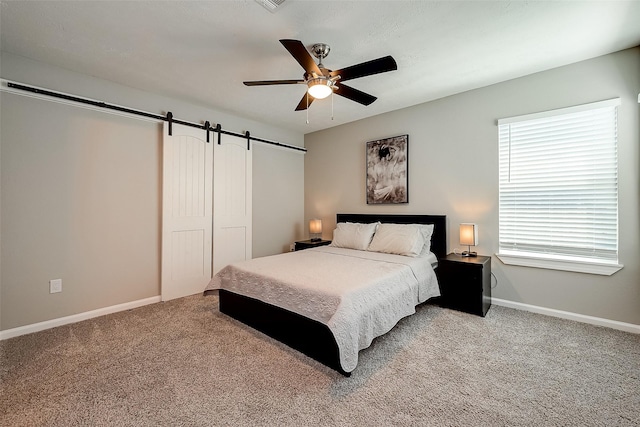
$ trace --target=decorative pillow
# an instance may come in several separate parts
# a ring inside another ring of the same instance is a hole
[[[380,224],[367,251],[380,252],[415,257],[419,256],[422,252],[425,245],[425,239],[422,230],[418,225],[412,224]]]
[[[378,225],[381,223],[376,222],[368,224],[358,223],[338,223],[334,231],[331,246],[336,247],[362,250],[366,250],[370,243]]]

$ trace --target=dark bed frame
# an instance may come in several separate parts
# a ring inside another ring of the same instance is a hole
[[[219,299],[220,311],[249,326],[297,350],[346,376],[350,376],[350,372],[346,372],[341,368],[338,347],[334,337],[327,325],[279,307],[258,300],[221,289],[219,293]],[[337,214],[337,222],[371,223],[378,221],[383,223],[416,224],[434,224],[434,231],[432,237],[431,250],[439,259],[446,256],[446,215],[398,215],[376,214]]]

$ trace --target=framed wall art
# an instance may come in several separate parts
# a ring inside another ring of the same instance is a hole
[[[408,203],[408,135],[403,135],[366,142],[366,194],[367,204],[397,204]]]

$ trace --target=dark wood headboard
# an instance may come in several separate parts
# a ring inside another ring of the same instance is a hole
[[[410,224],[434,224],[434,230],[432,235],[431,250],[439,259],[445,257],[447,253],[446,215],[418,215],[412,214],[408,215],[394,214],[336,214],[337,222],[368,223],[376,222],[387,223]]]

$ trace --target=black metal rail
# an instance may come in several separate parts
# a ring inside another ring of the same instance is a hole
[[[11,88],[74,102],[90,105],[97,107],[155,119],[159,121],[165,121],[169,122],[169,134],[171,134],[173,123],[201,129],[206,131],[207,142],[210,142],[209,136],[209,132],[218,132],[218,144],[220,144],[220,135],[223,134],[245,138],[247,139],[247,149],[250,149],[250,141],[254,141],[268,144],[299,151],[306,152],[305,148],[290,145],[251,136],[248,131],[244,134],[223,130],[219,123],[213,128],[208,120],[203,124],[190,122],[173,118],[173,114],[169,111],[166,116],[128,108],[103,102],[47,90],[34,87],[11,82],[7,82],[7,86]]]

